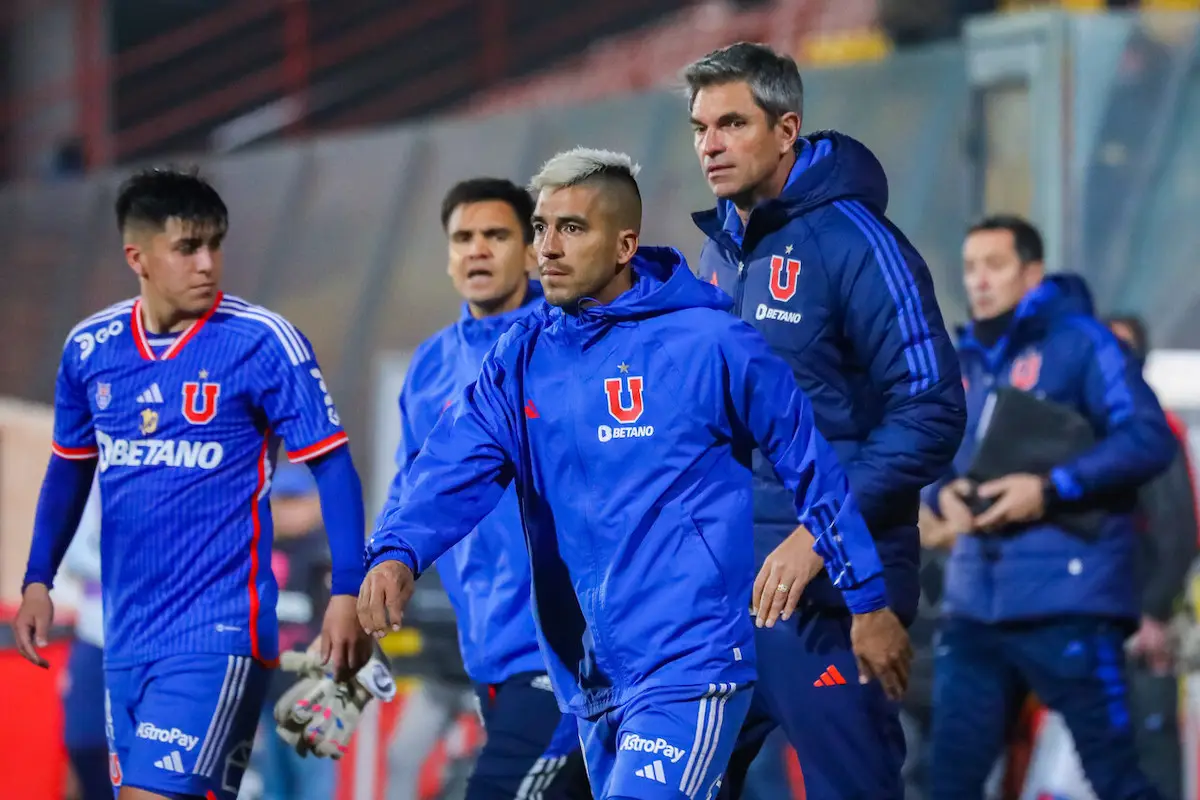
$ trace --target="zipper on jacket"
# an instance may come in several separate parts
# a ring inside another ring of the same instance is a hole
[[[735,299],[735,309],[736,315],[740,318],[742,314],[743,298],[744,294],[746,270],[744,259],[739,250],[739,257],[737,273],[737,283]]]
[[[612,668],[615,655],[611,648],[610,642],[601,620],[602,613],[600,593],[600,585],[589,586],[590,601],[592,609],[590,624],[593,630],[593,642],[597,649],[595,655],[597,667],[615,684],[621,684],[624,680],[613,673]],[[588,538],[592,574],[596,577],[604,574],[599,561],[596,542],[591,521],[592,517],[590,503],[586,503],[582,509],[583,527]],[[580,444],[580,439],[577,435],[573,440],[575,456],[575,466],[585,487],[591,484]],[[579,367],[583,360],[583,354],[581,350],[573,360],[575,364],[574,377],[576,386],[588,385]],[[573,340],[570,345],[573,350],[577,345]],[[575,419],[582,419],[581,415],[575,414]]]

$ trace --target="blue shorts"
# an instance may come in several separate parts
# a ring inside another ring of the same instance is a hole
[[[706,686],[660,688],[647,691],[625,705],[591,720],[579,719],[579,729],[586,765],[597,800],[710,800],[715,797],[740,728],[750,706],[752,689],[734,684],[710,684]]]
[[[106,669],[106,721],[112,784],[136,787],[172,798],[202,797],[208,800],[235,800],[249,758],[271,671],[249,657],[209,654],[170,657],[127,669]]]

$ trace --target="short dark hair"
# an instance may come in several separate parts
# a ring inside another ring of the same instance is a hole
[[[1119,324],[1129,329],[1134,341],[1130,345],[1133,351],[1138,357],[1145,359],[1149,352],[1150,345],[1148,329],[1144,321],[1141,317],[1131,314],[1123,314],[1107,317],[1106,324],[1111,328],[1114,324]]]
[[[531,244],[534,238],[531,219],[534,211],[533,199],[527,190],[506,179],[487,177],[481,177],[462,181],[456,184],[448,191],[443,200],[441,210],[441,220],[444,230],[447,229],[449,219],[455,209],[464,204],[491,201],[498,201],[506,203],[511,207],[521,227],[521,231],[526,244]]]
[[[765,111],[769,122],[773,124],[786,113],[792,112],[803,116],[803,83],[799,69],[794,59],[763,44],[739,42],[710,53],[688,65],[682,73],[688,89],[690,110],[700,89],[711,86],[737,82],[746,82],[757,105]]]
[[[1017,255],[1023,264],[1044,261],[1044,247],[1041,235],[1034,225],[1020,216],[1011,214],[998,214],[985,217],[971,226],[968,231],[968,235],[975,232],[1004,230],[1012,234]]]
[[[157,168],[140,171],[128,178],[120,187],[115,205],[118,228],[122,233],[131,225],[143,225],[161,230],[171,218],[212,229],[216,234],[223,235],[228,229],[228,209],[219,194],[208,181],[201,177],[196,167],[185,169]]]

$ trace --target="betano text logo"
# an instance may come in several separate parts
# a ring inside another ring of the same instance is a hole
[[[143,722],[138,725],[136,732],[136,737],[171,744],[177,744],[189,752],[199,743],[199,737],[187,734],[177,728],[166,729],[160,728],[150,722]]]
[[[756,309],[755,319],[760,321],[765,319],[776,320],[796,324],[801,323],[802,315],[800,312],[792,312],[780,309],[772,308],[764,304],[759,304]]]
[[[219,466],[223,459],[223,446],[217,442],[203,442],[180,440],[143,439],[139,440],[115,439],[99,431],[95,431],[99,452],[99,466],[102,473],[113,466],[142,467],[168,466],[166,467],[211,470]]]
[[[660,737],[652,739],[640,737],[637,733],[628,733],[621,736],[620,750],[635,751],[662,756],[671,760],[672,763],[676,763],[686,754],[686,750],[673,746],[664,739]]]

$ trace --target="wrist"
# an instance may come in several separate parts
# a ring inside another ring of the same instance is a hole
[[[21,588],[21,596],[24,597],[28,589],[35,587],[48,594],[51,590],[52,586],[50,582],[39,579],[26,579]]]
[[[1043,506],[1043,512],[1047,514],[1061,507],[1064,501],[1064,499],[1056,482],[1051,475],[1043,475],[1041,479]]]

